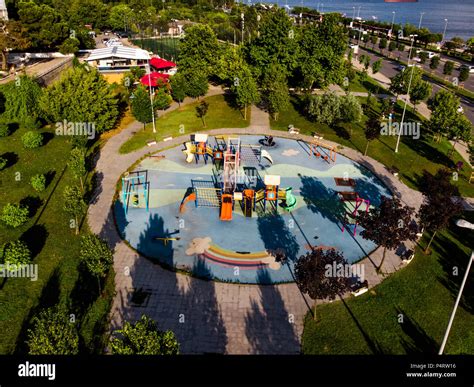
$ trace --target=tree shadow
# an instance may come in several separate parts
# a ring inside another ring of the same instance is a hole
[[[373,354],[380,355],[386,353],[386,351],[376,340],[372,339],[364,329],[360,323],[357,318],[351,310],[344,299],[340,296],[339,296],[342,303],[358,328],[367,344],[368,347],[372,353]]]
[[[290,321],[290,315],[285,306],[281,294],[276,286],[260,285],[260,301],[251,300],[251,311],[246,313],[245,320],[245,334],[255,354],[263,354],[300,353],[300,345],[295,327]],[[259,269],[257,274],[258,282],[263,284],[271,282],[268,273],[266,269]]]
[[[397,307],[396,310],[397,314],[403,316],[403,322],[400,324],[403,331],[409,339],[407,341],[406,337],[400,336],[400,342],[407,354],[412,355],[416,354],[433,355],[437,353],[440,345],[424,331],[420,325],[415,320],[410,318],[401,308]]]
[[[56,171],[54,170],[49,170],[45,175],[46,182],[45,186],[48,187],[53,181],[56,175]]]
[[[27,206],[29,210],[29,217],[31,218],[35,216],[43,204],[43,200],[37,196],[33,196],[29,195],[21,200],[20,203],[21,206]]]
[[[49,233],[44,225],[35,224],[35,225],[31,227],[27,230],[21,235],[20,240],[24,241],[28,246],[30,250],[32,260],[40,254],[46,243]]]
[[[15,354],[26,355],[29,349],[27,344],[28,334],[28,329],[30,329],[32,320],[40,311],[57,305],[60,299],[60,272],[57,267],[50,276],[45,286],[43,287],[41,295],[36,305],[31,308],[27,316],[23,321],[20,333],[17,338],[15,349]]]
[[[46,131],[41,133],[43,136],[43,144],[41,145],[45,146],[55,137],[54,133],[48,132]]]
[[[97,278],[91,274],[83,264],[78,264],[78,277],[70,294],[69,299],[71,310],[81,318],[82,318],[89,307],[96,301],[100,294],[99,291],[99,286]],[[101,289],[104,281],[101,278]]]
[[[341,138],[345,140],[350,140],[351,136],[347,129],[340,125],[336,125],[334,126],[333,127],[333,131],[334,129],[336,135]]]
[[[422,136],[420,139],[416,140],[406,136],[402,136],[402,143],[411,149],[417,154],[422,157],[426,158],[434,163],[443,165],[449,168],[454,168],[455,166],[454,162],[448,156],[437,149],[430,144],[431,140],[426,136]]]
[[[95,204],[103,190],[102,189],[102,183],[104,179],[103,173],[102,172],[94,171],[93,175],[91,176],[90,183],[87,188],[87,190],[85,193],[84,197],[87,203],[91,204]]]
[[[287,258],[292,261],[296,261],[298,258],[298,254],[300,247],[295,237],[288,228],[285,221],[281,215],[271,214],[264,214],[258,217],[257,222],[261,239],[264,243],[265,249],[269,251],[282,250]],[[263,275],[262,278],[266,278]]]
[[[13,152],[8,152],[4,153],[0,156],[3,158],[7,161],[5,168],[8,168],[14,165],[18,162],[19,158],[17,154]]]

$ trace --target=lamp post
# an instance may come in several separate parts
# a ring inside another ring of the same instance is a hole
[[[420,18],[418,28],[419,30],[421,27],[422,19],[425,12],[420,12]]]
[[[448,22],[448,19],[446,18],[443,20],[445,21],[445,25],[443,35],[443,41],[445,40],[445,36]]]
[[[403,125],[404,120],[410,91],[413,75],[415,65],[413,64],[410,76],[409,81],[406,98],[405,99],[404,109],[403,110],[402,117],[397,140],[395,149],[395,153],[398,153],[399,146]],[[416,35],[409,35],[412,39],[408,59],[408,65],[409,67],[411,56],[411,54],[413,46],[415,39],[418,35],[414,34]]]
[[[455,315],[460,301],[465,284],[471,268],[471,266],[474,260],[474,251],[471,253],[464,277],[459,290],[458,295],[447,327],[438,355],[442,355],[450,332]],[[456,221],[456,226],[464,228],[468,228],[472,230],[474,229],[474,224],[461,219]]]
[[[358,9],[357,17],[359,17],[360,13],[361,6],[359,6]]]
[[[390,36],[389,40],[390,39],[393,33],[393,28],[395,17],[396,12],[394,11],[392,11],[392,19],[390,31]]]
[[[152,88],[151,83],[151,73],[150,60],[148,57],[148,75],[149,87],[149,91],[151,107],[152,117],[153,133],[156,133],[155,119],[153,101],[153,95],[151,89]]]

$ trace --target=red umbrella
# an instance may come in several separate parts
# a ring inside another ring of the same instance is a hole
[[[176,65],[174,62],[168,61],[162,58],[153,57],[150,61],[150,65],[159,70],[164,69],[166,69],[176,67]]]
[[[144,75],[140,80],[141,84],[148,86],[156,87],[157,86],[161,83],[168,81],[170,75],[156,72],[152,72],[152,73]]]

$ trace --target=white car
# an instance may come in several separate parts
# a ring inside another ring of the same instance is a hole
[[[468,68],[469,72],[470,73],[474,73],[474,66],[467,65],[463,65],[462,64],[461,69],[464,68]]]

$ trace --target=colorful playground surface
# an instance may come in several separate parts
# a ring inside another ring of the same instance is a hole
[[[376,176],[364,167],[317,142],[310,144],[303,141],[275,138],[272,142],[262,141],[262,136],[246,136],[216,137],[195,135],[184,145],[163,151],[143,160],[133,172],[123,175],[121,191],[114,207],[117,225],[123,238],[141,254],[166,266],[187,271],[198,277],[238,283],[273,283],[292,282],[294,265],[300,256],[314,249],[338,249],[351,264],[362,259],[376,247],[373,242],[363,239],[360,235],[361,227],[355,223],[355,214],[380,204],[381,195],[391,196],[390,192]]]

